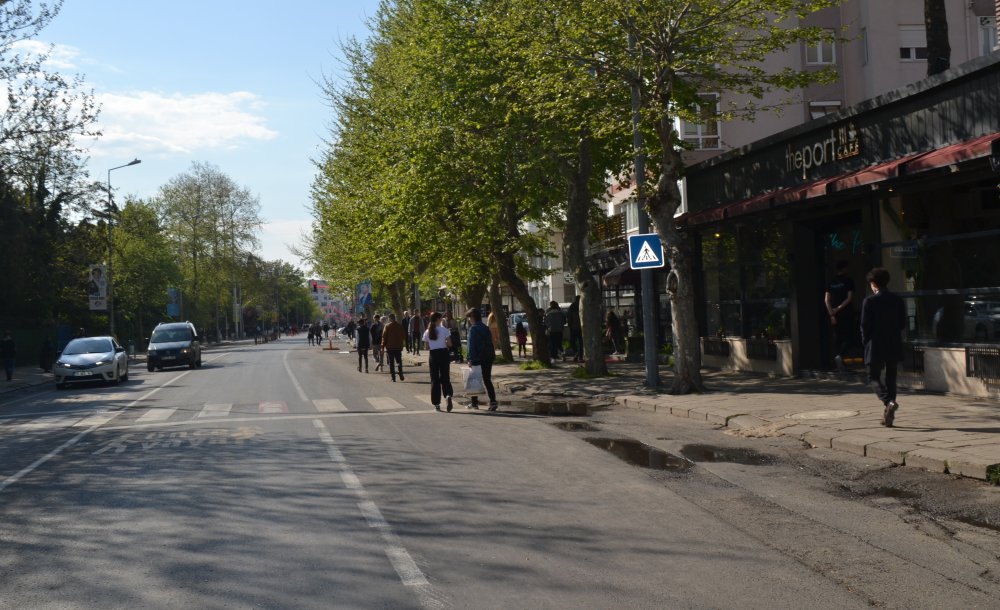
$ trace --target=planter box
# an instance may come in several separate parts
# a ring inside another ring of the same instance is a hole
[[[773,340],[754,338],[749,339],[738,337],[715,338],[705,337],[702,341],[703,356],[702,361],[704,366],[718,369],[786,377],[791,377],[795,375],[791,340],[783,339]],[[723,342],[728,345],[728,349],[717,344]]]

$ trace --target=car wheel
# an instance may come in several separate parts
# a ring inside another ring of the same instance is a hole
[[[199,369],[202,365],[202,361],[200,356],[199,356],[196,363],[196,365]]]
[[[67,385],[66,382],[62,381],[57,381],[55,385],[58,390],[62,390],[66,389]]]
[[[147,367],[148,372],[153,372],[155,368],[152,364],[148,364]]]
[[[121,378],[122,381],[128,381],[129,377],[129,372],[127,364],[126,363],[126,367],[124,373]]]
[[[112,385],[119,385],[121,381],[121,372],[116,366],[115,370],[115,374],[114,378],[111,382]]]

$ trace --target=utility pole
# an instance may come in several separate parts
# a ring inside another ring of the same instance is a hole
[[[650,223],[645,207],[645,163],[644,142],[641,130],[641,93],[639,81],[641,77],[641,64],[638,60],[637,42],[632,30],[633,22],[629,19],[628,48],[630,54],[637,59],[635,72],[632,77],[631,94],[635,181],[638,212],[638,229],[641,234],[648,233]],[[652,269],[640,269],[641,305],[644,345],[644,358],[646,374],[645,387],[655,388],[659,385],[657,353],[658,326],[654,306],[654,281]]]

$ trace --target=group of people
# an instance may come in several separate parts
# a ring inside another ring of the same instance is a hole
[[[328,322],[318,323],[310,325],[307,331],[307,337],[310,345],[321,345],[321,342],[329,337],[330,326]]]
[[[384,316],[376,314],[370,319],[363,315],[356,321],[349,322],[350,334],[346,328],[341,330],[352,342],[358,357],[357,370],[366,373],[383,370],[387,358],[392,382],[405,381],[402,357],[403,350],[415,355],[420,355],[422,345],[427,345],[429,370],[431,379],[431,400],[436,410],[441,412],[444,399],[445,410],[451,412],[454,407],[454,387],[450,380],[450,363],[463,361],[459,325],[450,312],[434,312],[425,317],[417,313],[404,312],[403,322],[399,321],[393,312]],[[467,361],[470,366],[480,368],[484,388],[489,398],[488,410],[497,411],[498,404],[491,376],[495,353],[495,344],[478,308],[472,308],[465,314],[468,324]],[[478,395],[472,395],[466,409],[479,409]],[[373,359],[374,369],[369,365]]]

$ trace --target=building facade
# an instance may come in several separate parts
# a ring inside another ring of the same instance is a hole
[[[865,272],[876,265],[888,268],[893,278],[890,287],[905,299],[908,319],[906,332],[908,383],[915,387],[977,395],[996,393],[1000,378],[1000,239],[1000,53],[995,53],[687,168],[688,213],[678,219],[697,239],[700,255],[701,335],[705,337],[706,363],[748,370],[787,372],[829,368],[833,354],[823,295],[837,261],[845,261],[856,288],[853,305],[857,311],[866,292]]]

